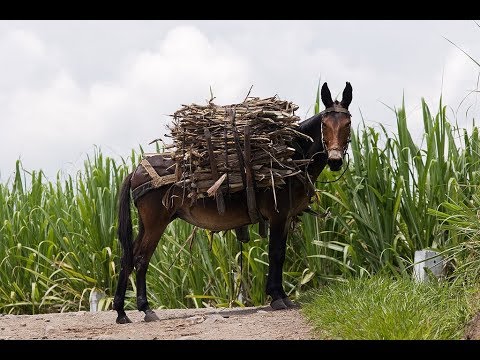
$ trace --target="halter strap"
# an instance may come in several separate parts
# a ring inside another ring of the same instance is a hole
[[[348,114],[350,117],[351,115],[351,113],[346,109],[339,107],[332,106],[332,107],[327,108],[321,112],[320,113],[321,116],[323,116],[328,113],[331,112],[336,112]]]

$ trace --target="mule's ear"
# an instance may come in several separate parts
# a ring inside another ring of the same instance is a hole
[[[333,106],[333,102],[330,91],[326,82],[325,82],[322,87],[321,92],[321,97],[322,101],[326,108],[332,107]]]
[[[351,84],[348,82],[346,82],[346,86],[343,92],[341,104],[345,109],[348,109],[348,107],[350,104],[352,100],[352,92],[353,90]]]

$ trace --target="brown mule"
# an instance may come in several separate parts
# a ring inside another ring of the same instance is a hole
[[[132,228],[130,208],[130,191],[139,185],[133,171],[124,181],[120,193],[118,234],[123,250],[119,278],[113,305],[118,314],[117,323],[131,323],[124,310],[124,301],[129,275],[136,268],[137,308],[145,313],[145,321],[159,320],[157,316],[149,307],[146,295],[146,272],[152,255],[167,225],[177,217],[197,226],[214,231],[236,229],[237,236],[241,236],[244,227],[252,223],[248,210],[245,191],[238,192],[225,199],[225,214],[219,215],[215,199],[206,198],[191,205],[189,201],[182,201],[182,188],[165,186],[143,192],[136,200],[139,218],[139,233],[133,243],[132,238]],[[352,100],[352,86],[347,82],[340,102],[332,100],[331,94],[325,82],[321,88],[321,98],[326,110],[300,123],[298,130],[312,138],[313,142],[300,137],[291,145],[296,149],[295,158],[313,160],[306,166],[305,174],[311,181],[306,184],[294,177],[287,178],[287,191],[277,191],[276,196],[276,208],[272,189],[263,190],[256,193],[257,207],[260,216],[269,223],[269,268],[266,289],[266,293],[272,297],[271,306],[275,309],[286,309],[294,305],[283,290],[282,277],[288,231],[292,219],[307,209],[315,190],[313,184],[327,164],[333,172],[341,169],[350,138],[351,117],[348,108]],[[167,209],[161,201],[168,190],[172,192],[168,196],[172,204]]]

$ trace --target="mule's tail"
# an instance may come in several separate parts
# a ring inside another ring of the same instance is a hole
[[[123,250],[122,262],[121,263],[123,268],[130,272],[133,268],[133,235],[131,215],[130,204],[130,197],[131,179],[134,173],[130,173],[125,179],[122,185],[119,200],[119,216],[118,235],[121,246]]]

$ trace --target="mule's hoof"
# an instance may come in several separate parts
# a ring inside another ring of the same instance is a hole
[[[282,299],[284,304],[289,308],[293,308],[298,306],[297,305],[287,297],[286,297]]]
[[[153,310],[147,310],[145,313],[144,321],[145,320],[147,322],[159,321],[160,320]]]
[[[270,306],[275,310],[282,310],[287,309],[287,305],[285,304],[281,298],[275,300],[270,303]]]
[[[132,323],[132,321],[125,315],[123,316],[118,316],[116,320],[116,323],[119,324],[123,324]]]

